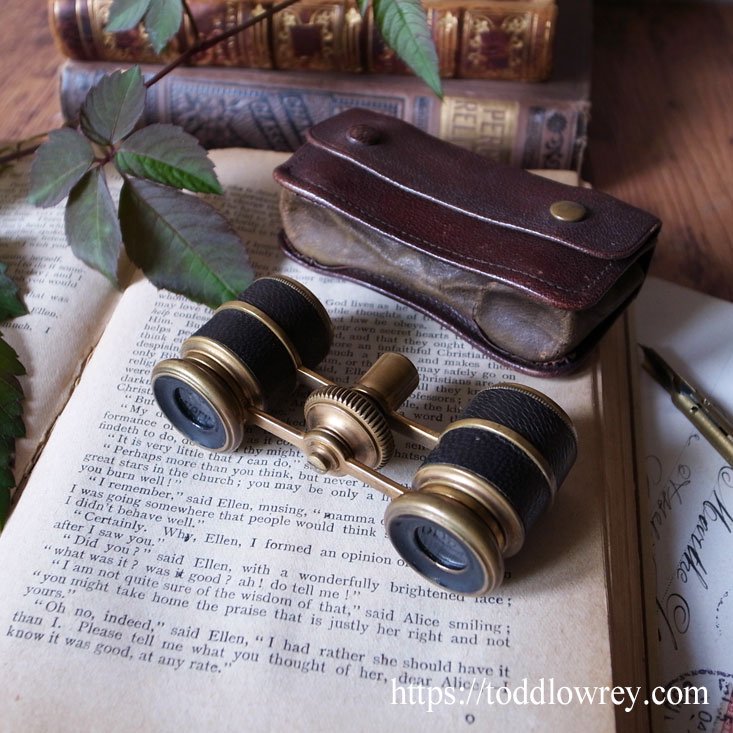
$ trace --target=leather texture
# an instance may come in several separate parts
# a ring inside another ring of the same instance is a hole
[[[275,171],[275,178],[286,190],[282,200],[285,251],[309,265],[370,285],[437,318],[495,358],[532,373],[557,373],[573,369],[636,293],[644,279],[660,224],[656,217],[593,189],[570,187],[511,167],[499,165],[431,136],[402,121],[365,110],[349,110],[311,128],[307,143]],[[582,205],[586,213],[580,221],[559,221],[549,211],[553,203],[566,199]]]
[[[505,426],[522,436],[533,445],[547,461],[553,471],[558,487],[565,479],[577,456],[577,443],[575,435],[571,428],[554,409],[529,392],[509,386],[498,385],[479,392],[465,408],[458,419],[477,418],[492,421]]]
[[[271,405],[294,390],[297,384],[296,368],[283,344],[269,328],[253,316],[243,312],[231,309],[218,311],[197,331],[192,335],[212,339],[229,349],[250,371],[260,386],[266,405]]]
[[[314,368],[327,356],[331,343],[331,332],[329,324],[324,323],[320,313],[306,297],[287,284],[276,279],[264,277],[256,280],[238,296],[239,300],[257,307],[273,319],[283,330],[306,367]]]
[[[513,443],[499,435],[479,428],[461,427],[447,432],[441,437],[437,447],[428,454],[423,465],[441,464],[455,466],[470,471],[487,481],[507,500],[516,511],[527,531],[549,506],[552,496],[551,489],[545,478],[531,458]]]

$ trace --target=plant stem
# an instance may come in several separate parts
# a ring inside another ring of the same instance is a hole
[[[15,152],[0,156],[0,166],[4,165],[32,154],[37,150],[40,145],[35,145],[31,147],[23,150],[18,149],[17,148]]]
[[[195,19],[186,0],[182,0],[182,5],[191,25],[197,40],[194,44],[144,83],[147,89],[160,80],[174,69],[190,60],[193,56],[206,51],[225,40],[270,17],[300,0],[283,0],[235,27],[202,41],[199,37]],[[48,134],[44,133],[15,143],[15,150],[11,153],[0,156],[0,166],[1,166],[32,154],[40,147],[40,143],[35,143],[24,149],[23,145],[44,137]]]
[[[145,82],[146,89],[157,82],[171,71],[187,61],[197,54],[201,53],[223,41],[270,17],[300,0],[283,0],[246,21],[224,32],[205,40],[196,43]]]
[[[2,146],[0,150],[12,149],[14,151],[0,156],[0,166],[10,163],[34,153],[40,146],[43,140],[47,137],[48,132],[35,135],[13,143]]]
[[[199,40],[200,36],[197,24],[194,15],[191,10],[187,0],[182,0],[182,4],[183,10],[185,14],[188,18],[194,37],[197,43]]]

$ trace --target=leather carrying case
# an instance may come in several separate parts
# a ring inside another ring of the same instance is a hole
[[[641,288],[661,223],[652,215],[593,189],[565,185],[515,168],[496,164],[471,152],[435,138],[405,122],[373,112],[353,108],[310,128],[306,142],[273,174],[281,185],[282,245],[289,255],[308,266],[370,286],[435,318],[497,360],[533,374],[561,374],[575,368]]]

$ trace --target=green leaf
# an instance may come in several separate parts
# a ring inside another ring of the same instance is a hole
[[[24,426],[20,414],[16,415],[6,414],[4,408],[0,408],[0,442],[4,442],[13,441],[15,437],[21,437],[24,433]],[[2,389],[7,389],[7,387],[2,387]],[[19,397],[15,399],[21,399]]]
[[[0,335],[0,380],[4,381],[7,387],[14,389],[17,393],[22,393],[20,386],[15,377],[26,373],[24,368],[18,359],[17,354],[12,347],[5,342]]]
[[[26,374],[25,370],[21,363],[18,361],[16,352],[0,337],[0,373],[7,375],[16,376]]]
[[[412,70],[440,97],[442,96],[438,59],[430,29],[428,25],[425,11],[420,0],[373,0],[373,10],[376,23],[385,41]]]
[[[133,28],[139,24],[147,10],[150,4],[150,0],[114,0],[110,8],[107,23],[105,27],[106,31],[112,33],[129,30]]]
[[[19,396],[22,395],[22,388],[16,374],[24,375],[25,371],[16,354],[12,347],[8,346],[10,350],[10,355],[5,364],[0,367],[0,383],[8,393],[13,393]],[[0,409],[2,409],[2,396],[0,396]],[[12,414],[20,414],[19,411]]]
[[[91,166],[94,161],[94,152],[88,140],[77,131],[65,127],[51,132],[47,141],[40,146],[35,155],[30,174],[30,190],[28,196],[29,201],[36,206],[45,207],[53,206],[65,197]]]
[[[0,529],[4,524],[10,511],[10,489],[16,484],[12,471],[14,452],[15,439],[24,436],[25,430],[21,416],[22,410],[21,400],[23,396],[22,389],[15,375],[26,373],[19,361],[15,352],[0,336]]]
[[[366,16],[370,3],[370,0],[358,0],[358,5],[360,12],[362,16]]]
[[[2,530],[9,515],[11,503],[10,489],[14,486],[15,481],[11,469],[0,469],[0,530]]]
[[[83,132],[93,141],[103,145],[115,144],[132,131],[144,111],[145,89],[141,72],[137,65],[126,71],[116,71],[109,75],[105,75],[88,93],[80,111],[80,122]]]
[[[118,284],[117,270],[122,249],[122,237],[115,207],[103,171],[99,168],[95,168],[86,174],[70,193],[65,212],[65,228],[67,240],[74,254],[88,265],[102,273],[114,283]]]
[[[205,150],[194,137],[176,126],[167,124],[152,124],[134,133],[124,141],[115,157],[115,161],[120,172],[130,174],[163,184],[196,192],[211,193],[221,193],[222,189],[216,177],[213,164],[209,159]]]
[[[22,398],[22,391],[18,382],[13,377],[13,382],[17,383],[17,387],[13,384],[9,384],[0,378],[0,390],[5,395],[0,398],[0,442],[12,441],[16,437],[24,435],[24,427],[21,415],[22,411],[19,400]]]
[[[28,312],[26,307],[19,295],[17,286],[6,273],[7,267],[4,263],[0,263],[0,321],[26,314]],[[2,357],[1,346],[0,347],[0,358]]]
[[[155,285],[183,294],[192,299],[214,306],[233,298],[252,281],[252,273],[243,243],[221,214],[208,204],[195,196],[140,179],[126,178],[121,192],[119,211],[123,238],[128,254]]]
[[[164,49],[168,42],[178,31],[182,22],[183,11],[181,0],[150,0],[150,4],[144,18],[145,28],[155,52],[159,53]]]

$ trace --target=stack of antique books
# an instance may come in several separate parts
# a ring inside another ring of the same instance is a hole
[[[501,162],[532,168],[579,169],[585,147],[589,109],[590,3],[580,0],[426,0],[425,5],[438,56],[444,96],[438,99],[384,44],[374,24],[371,10],[362,16],[355,0],[302,0],[192,59],[191,65],[176,70],[148,89],[145,122],[172,122],[195,134],[206,147],[251,147],[286,151],[298,148],[308,127],[349,107],[363,107],[402,118],[431,133]],[[142,63],[146,74],[154,74],[163,64],[192,46],[196,39],[213,37],[271,6],[256,0],[188,0],[189,11],[180,30],[161,55],[155,55],[143,28],[114,34],[105,31],[111,0],[51,0],[51,22],[61,50],[68,59],[61,70],[62,109],[67,120],[74,120],[86,93],[98,78],[123,64]]]

